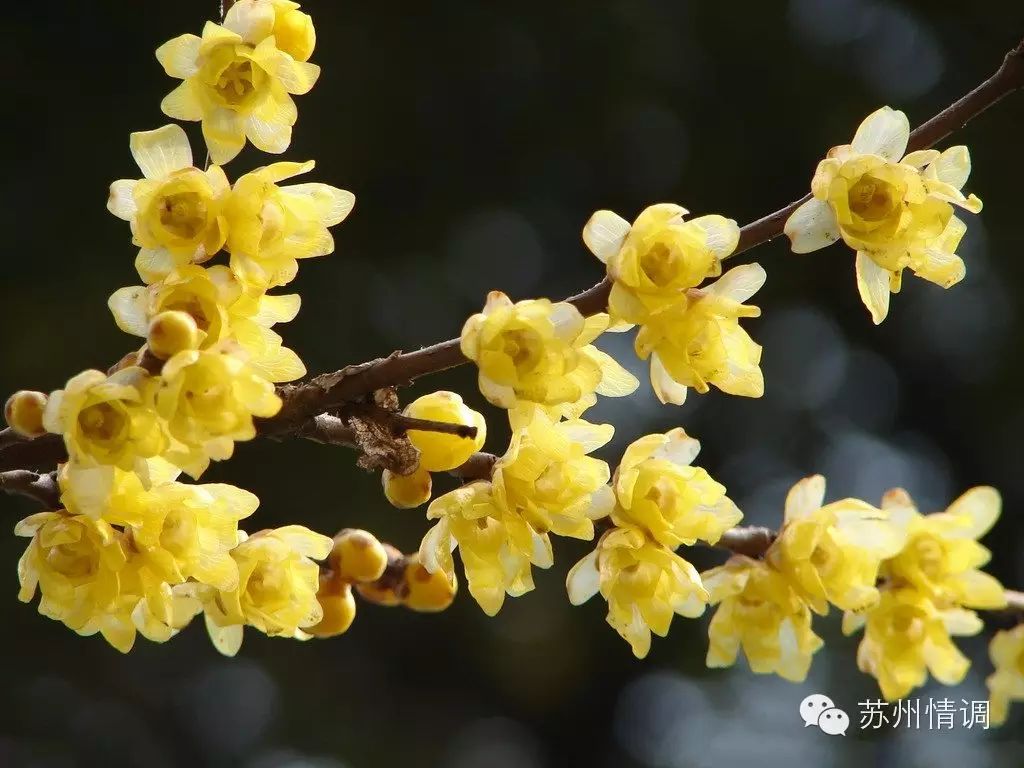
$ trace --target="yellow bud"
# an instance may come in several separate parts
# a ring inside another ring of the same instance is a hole
[[[388,470],[384,470],[382,474],[382,483],[385,495],[388,501],[394,506],[401,509],[409,509],[422,505],[431,498],[431,476],[427,470],[420,466],[410,475],[405,476],[396,474]]]
[[[360,596],[370,602],[384,606],[396,606],[402,603],[401,593],[405,588],[400,576],[404,570],[405,557],[397,548],[385,543],[381,545],[387,555],[387,566],[383,574],[376,581],[359,582],[354,585]]]
[[[370,602],[380,605],[390,607],[400,605],[402,601],[393,586],[389,585],[383,585],[372,582],[368,583],[359,583],[355,585],[355,589],[359,593],[361,597]]]
[[[196,349],[200,343],[200,333],[195,320],[190,314],[182,311],[171,310],[162,312],[154,317],[149,326],[148,335],[148,346],[151,353],[158,358],[167,359],[182,351]]]
[[[310,16],[296,9],[276,13],[273,31],[278,49],[290,55],[297,61],[307,61],[313,53],[316,40],[315,30]]]
[[[450,579],[441,571],[431,574],[419,561],[419,556],[417,552],[406,559],[406,566],[403,579],[407,590],[402,604],[411,609],[420,612],[436,612],[444,610],[452,604],[457,590],[457,583],[454,578]]]
[[[388,554],[384,546],[369,532],[356,529],[347,529],[338,533],[334,538],[334,545],[329,558],[330,566],[342,580],[353,582],[374,582],[383,575],[388,563]]]
[[[43,435],[47,431],[43,425],[43,415],[47,402],[47,396],[42,392],[26,390],[20,390],[11,395],[5,406],[5,419],[13,431],[26,438],[34,438]]]
[[[318,624],[303,629],[308,633],[321,638],[333,637],[345,633],[350,627],[354,620],[356,612],[356,603],[349,584],[338,581],[336,577],[324,573],[320,578],[320,589],[317,595],[323,614],[322,620]]]
[[[415,418],[477,427],[476,438],[469,438],[438,432],[412,430],[408,432],[409,439],[421,454],[420,464],[427,470],[437,472],[448,471],[461,465],[475,452],[483,447],[486,436],[486,424],[483,415],[466,406],[458,394],[446,391],[439,391],[421,397],[409,404],[404,411],[404,415]]]

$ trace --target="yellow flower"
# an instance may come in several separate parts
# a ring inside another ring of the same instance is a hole
[[[795,253],[807,253],[824,247],[841,238],[857,252],[856,267],[859,292],[876,325],[887,316],[890,292],[899,292],[904,268],[921,277],[949,289],[965,276],[964,262],[954,252],[967,226],[953,215],[953,204],[977,214],[983,205],[973,194],[966,198],[960,191],[970,174],[970,158],[966,146],[955,146],[941,153],[935,150],[916,151],[904,156],[909,137],[909,123],[904,113],[884,107],[869,115],[860,125],[851,144],[835,147],[819,164],[812,183],[812,198],[794,212],[784,227]]]
[[[207,626],[215,647],[226,655],[233,656],[241,645],[243,624],[250,625],[270,636],[284,636],[305,639],[309,636],[302,628],[316,626],[323,619],[323,610],[317,600],[319,585],[319,568],[314,561],[326,558],[332,549],[332,540],[297,524],[259,532],[237,545],[230,553],[238,566],[239,582],[235,589],[208,592],[204,601]]]
[[[509,531],[520,536],[515,545],[524,550],[529,549],[533,535],[550,533],[588,540],[594,536],[593,520],[607,516],[613,504],[613,495],[606,485],[611,474],[607,462],[586,455],[611,441],[614,431],[612,425],[595,425],[580,419],[554,421],[542,408],[531,408],[528,413],[515,414],[524,421],[514,430],[509,449],[494,465],[492,480],[493,501],[514,519],[524,521],[527,526],[509,525]]]
[[[1000,725],[1006,722],[1010,701],[1024,701],[1024,624],[1020,624],[1013,629],[999,631],[994,635],[989,647],[989,656],[996,670],[986,680],[989,691],[991,721],[993,725]]]
[[[493,616],[500,610],[506,594],[516,597],[534,589],[531,565],[547,569],[554,561],[549,537],[532,529],[529,523],[501,508],[495,500],[490,482],[479,481],[465,485],[434,500],[428,509],[427,518],[439,520],[423,538],[419,552],[420,561],[429,573],[443,573],[451,583],[455,581],[452,552],[458,546],[470,593],[487,615]]]
[[[284,285],[294,279],[298,268],[297,260],[330,254],[334,249],[334,240],[328,229],[346,218],[354,206],[355,196],[350,192],[321,183],[306,183],[278,187],[279,182],[314,169],[313,160],[305,163],[278,162],[245,174],[235,182],[225,210],[228,223],[227,249],[231,252],[231,268],[243,282],[261,288]]]
[[[125,471],[111,465],[83,465],[73,461],[60,465],[58,475],[61,502],[70,514],[84,515],[116,525],[140,525],[145,518],[144,492],[151,488],[173,482],[182,471],[162,458],[154,458],[136,461],[133,471]]]
[[[573,605],[580,605],[599,592],[608,602],[607,622],[630,644],[636,657],[644,658],[650,650],[652,632],[661,637],[667,636],[674,614],[695,618],[703,614],[709,598],[698,573],[691,564],[668,548],[653,541],[639,528],[612,528],[602,536],[595,550],[579,561],[571,570],[567,578],[567,591]]]
[[[70,379],[64,389],[51,393],[43,417],[44,424],[49,432],[63,435],[68,454],[75,461],[87,464],[109,464],[128,470],[134,469],[138,461],[161,454],[167,445],[167,437],[152,406],[156,382],[140,368],[128,367],[108,376],[97,370],[87,370]]]
[[[429,431],[413,430],[408,431],[409,440],[420,451],[420,466],[424,469],[433,472],[449,471],[461,465],[472,455],[483,447],[486,439],[486,422],[483,415],[465,405],[460,395],[446,391],[439,391],[422,396],[406,406],[403,412],[408,417],[476,427],[476,438],[466,438],[455,435]]]
[[[230,188],[223,171],[216,164],[204,171],[193,166],[193,158],[187,137],[180,126],[168,125],[153,131],[132,133],[130,139],[131,151],[145,178],[139,180],[120,179],[111,185],[107,207],[114,215],[131,223],[133,242],[141,248],[135,266],[144,282],[153,283],[163,278],[177,266],[206,261],[223,248],[227,233],[227,224],[223,214],[224,204]]]
[[[253,417],[271,417],[280,410],[282,402],[271,383],[257,374],[254,369],[228,349],[182,351],[165,363],[156,397],[156,410],[166,422],[168,432],[173,441],[164,457],[196,479],[204,472],[211,460],[224,460],[232,456],[234,442],[252,439],[256,434]]]
[[[307,369],[292,350],[282,346],[282,338],[270,329],[275,323],[292,321],[301,306],[299,296],[294,294],[278,296],[244,293],[242,286],[226,266],[219,265],[207,268],[194,265],[188,265],[176,269],[159,282],[149,286],[128,286],[115,291],[107,302],[120,330],[147,339],[151,321],[165,311],[183,311],[194,319],[200,332],[199,349],[208,349],[227,339],[234,339],[248,354],[249,363],[265,378],[275,382],[291,381],[304,375]]]
[[[300,4],[286,0],[239,0],[229,10],[225,20],[226,26],[242,35],[246,41],[255,44],[270,36],[274,37],[278,48],[288,54],[297,61],[308,61],[315,47],[315,31],[310,16],[298,10]]]
[[[788,577],[791,584],[818,614],[827,614],[829,602],[842,610],[862,611],[877,603],[879,596],[876,586],[881,561],[898,553],[906,541],[905,528],[889,520],[888,513],[856,499],[847,499],[824,505],[825,479],[819,474],[797,482],[786,497],[785,522],[777,539],[767,553],[767,560],[776,569]]]
[[[186,121],[202,121],[203,134],[214,162],[222,164],[234,158],[244,146],[246,138],[262,151],[278,154],[286,150],[291,140],[292,127],[297,119],[297,110],[291,96],[305,94],[312,88],[319,75],[319,67],[304,61],[298,61],[279,47],[272,33],[275,20],[273,7],[269,15],[270,29],[266,24],[267,14],[263,14],[263,22],[256,24],[246,2],[241,9],[226,16],[224,27],[208,21],[201,38],[190,33],[173,39],[157,49],[156,55],[167,74],[184,81],[161,102],[161,111],[173,118]],[[286,35],[284,44],[295,51],[296,41]]]
[[[187,485],[175,482],[156,487],[145,493],[142,500],[143,510],[137,519],[123,521],[131,527],[132,541],[138,551],[138,557],[161,582],[175,584],[191,579],[221,590],[234,589],[238,582],[238,569],[229,552],[238,544],[238,521],[252,515],[260,503],[254,494],[227,484]],[[154,614],[161,615],[148,591]]]
[[[595,393],[615,397],[630,394],[638,385],[637,380],[609,356],[590,344],[608,327],[608,315],[600,314],[585,318],[569,303],[553,303],[546,299],[522,301],[514,304],[504,293],[491,292],[483,312],[471,316],[463,328],[460,341],[463,354],[478,365],[480,390],[490,402],[502,408],[511,409],[524,402],[538,404],[562,416],[577,416],[596,401]]]
[[[645,323],[651,315],[684,300],[688,289],[695,288],[706,278],[721,275],[721,261],[735,250],[739,236],[739,229],[735,221],[714,214],[683,222],[686,209],[673,204],[656,204],[645,209],[632,225],[615,213],[605,210],[596,212],[583,229],[583,240],[598,259],[607,264],[609,278],[613,281],[609,302],[612,323]]]
[[[20,588],[18,597],[23,602],[30,602],[38,589],[40,593],[39,613],[62,622],[71,629],[85,635],[101,632],[111,645],[126,653],[131,648],[135,635],[131,612],[137,599],[125,601],[119,574],[127,563],[126,548],[122,535],[106,522],[81,515],[69,515],[62,511],[36,513],[19,522],[15,529],[16,535],[33,538],[18,564]]]
[[[919,514],[906,492],[899,489],[888,492],[883,500],[883,508],[906,521],[908,532],[906,543],[901,551],[882,565],[881,576],[896,587],[911,587],[931,599],[938,607],[957,606],[982,609],[998,609],[1006,606],[1005,592],[998,580],[978,569],[989,561],[991,553],[976,540],[987,532],[998,519],[1001,509],[1001,497],[993,487],[971,488],[951,504],[945,512],[926,515]]]
[[[759,365],[762,350],[739,324],[739,318],[760,316],[759,308],[741,303],[753,295],[764,283],[766,276],[759,264],[747,264],[732,269],[716,281],[703,288],[690,290],[685,301],[674,305],[651,317],[641,328],[635,341],[636,352],[643,359],[651,358],[650,377],[656,395],[662,403],[683,404],[689,386],[704,394],[713,385],[730,394],[752,397],[761,397],[765,388]]]
[[[728,667],[733,665],[741,646],[752,671],[758,674],[776,674],[790,681],[801,682],[806,678],[814,653],[824,644],[811,628],[812,615],[808,606],[791,587],[787,578],[764,562],[734,555],[726,564],[702,574],[703,583],[710,596],[710,602],[720,604],[709,626],[709,646],[706,662],[709,667]]]
[[[962,681],[969,667],[969,662],[952,642],[950,635],[974,635],[982,629],[982,623],[973,612],[960,609],[940,610],[924,595],[913,589],[887,589],[882,589],[880,600],[875,608],[860,614],[849,612],[843,618],[843,632],[849,635],[864,625],[865,634],[858,648],[857,660],[859,669],[877,678],[883,698],[891,701],[903,698],[915,688],[925,684],[929,671],[943,685],[954,685]]]
[[[634,441],[625,451],[615,477],[614,488],[617,502],[611,514],[616,525],[639,527],[664,547],[674,548],[682,544],[692,545],[699,539],[715,544],[724,532],[742,520],[742,513],[725,494],[725,487],[714,481],[703,468],[690,466],[700,449],[699,442],[687,436],[684,430],[677,428],[663,434],[652,434]]]

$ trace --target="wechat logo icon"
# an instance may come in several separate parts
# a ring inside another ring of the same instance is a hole
[[[829,697],[822,694],[813,694],[804,698],[799,707],[799,713],[804,723],[804,727],[816,726],[825,733],[831,735],[845,735],[851,720],[846,712],[836,707],[833,701]]]

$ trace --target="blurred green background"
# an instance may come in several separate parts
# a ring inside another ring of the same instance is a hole
[[[314,373],[453,336],[492,288],[519,298],[569,295],[599,280],[602,268],[581,244],[579,231],[593,209],[608,207],[632,219],[648,203],[670,201],[747,222],[802,195],[824,150],[849,140],[860,119],[883,103],[905,110],[916,125],[989,75],[1024,32],[1024,7],[1016,0],[978,3],[817,0],[712,3],[681,0],[376,3],[308,1],[318,29],[319,84],[298,102],[300,117],[288,158],[318,161],[311,177],[355,191],[357,209],[336,231],[337,253],[305,264],[293,286],[304,298],[299,318],[280,329]],[[0,563],[7,563],[6,599],[1,600],[0,766],[149,766],[539,768],[582,765],[615,768],[734,766],[1024,766],[1024,706],[1002,730],[928,731],[923,714],[928,698],[984,699],[986,636],[961,643],[977,662],[962,687],[921,689],[922,727],[858,731],[858,702],[879,696],[873,682],[854,667],[856,640],[839,636],[837,616],[815,622],[827,642],[804,685],[703,667],[707,620],[680,620],[641,663],[605,623],[601,600],[573,609],[565,598],[563,575],[587,546],[559,540],[555,568],[538,574],[538,588],[488,620],[465,593],[444,615],[428,616],[362,604],[353,630],[336,640],[301,644],[249,633],[238,659],[221,659],[198,622],[166,646],[140,642],[126,658],[97,638],[81,638],[16,601],[15,565],[24,541],[0,536]],[[885,324],[876,329],[856,296],[852,252],[840,245],[807,257],[791,255],[783,240],[747,253],[769,271],[752,334],[763,345],[767,395],[757,402],[712,393],[678,408],[658,406],[646,384],[629,400],[604,400],[588,418],[614,422],[618,439],[602,453],[611,463],[632,438],[680,424],[704,442],[700,463],[724,483],[752,522],[777,525],[788,484],[815,471],[828,475],[830,499],[852,494],[876,501],[889,486],[904,486],[931,512],[973,484],[992,483],[1004,492],[1005,515],[986,542],[994,551],[993,571],[1009,585],[1024,586],[1021,361],[1024,266],[1020,192],[1024,94],[1017,94],[955,136],[971,148],[975,171],[967,187],[986,202],[961,247],[969,276],[948,292],[909,277]],[[127,133],[165,124],[157,105],[173,85],[152,56],[157,45],[216,16],[215,0],[48,2],[6,6],[2,17],[4,262],[0,302],[0,390],[57,388],[83,367],[106,367],[134,343],[113,324],[104,302],[113,289],[136,282],[128,226],[103,210],[110,181],[135,175]],[[313,443],[239,445],[237,460],[213,467],[204,480],[232,482],[257,492],[263,503],[249,528],[300,522],[328,534],[343,526],[364,526],[409,551],[428,527],[421,511],[394,511],[381,496],[378,478],[355,469],[352,453]],[[814,692],[828,693],[854,720],[845,739],[802,728],[796,706]],[[450,387],[483,407],[469,368],[434,377],[404,394]],[[269,159],[249,150],[227,168],[232,179]],[[642,375],[624,336],[601,344]],[[503,451],[502,414],[486,409],[492,425],[489,450]],[[3,497],[8,530],[32,505]],[[721,562],[721,554],[697,551],[698,568]]]

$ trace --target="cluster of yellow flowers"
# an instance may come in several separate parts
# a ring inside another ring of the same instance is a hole
[[[436,391],[407,404],[405,433],[420,458],[407,474],[382,472],[383,495],[397,508],[417,508],[432,499],[433,473],[451,472],[470,481],[432,500],[425,516],[435,522],[408,556],[363,530],[345,529],[332,539],[295,524],[248,535],[238,527],[260,504],[255,495],[227,484],[179,483],[181,472],[195,480],[283,407],[274,385],[304,376],[306,366],[273,329],[299,312],[300,296],[267,293],[295,279],[299,260],[333,252],[331,229],[352,212],[354,195],[323,183],[282,184],[313,169],[315,163],[276,162],[229,180],[222,167],[249,143],[275,155],[287,150],[298,114],[292,96],[308,93],[318,78],[313,21],[291,0],[237,0],[218,24],[175,38],[155,52],[167,74],[182,81],[160,105],[169,118],[199,122],[209,155],[199,168],[184,130],[175,124],[130,135],[130,150],[143,176],[112,183],[107,209],[130,224],[141,285],[121,288],[107,302],[118,326],[146,343],[108,372],[84,370],[52,394],[21,390],[5,405],[8,424],[25,438],[61,435],[69,458],[58,470],[60,509],[30,515],[15,530],[30,541],[18,565],[21,601],[39,598],[39,612],[127,652],[139,636],[165,642],[201,613],[216,649],[235,655],[248,625],[267,635],[303,638],[343,635],[356,617],[355,593],[373,603],[429,612],[448,608],[459,589],[453,553],[459,551],[469,592],[488,616],[534,587],[533,568],[553,565],[552,535],[590,541],[603,529],[594,549],[572,567],[565,585],[575,606],[600,593],[607,603],[607,621],[641,658],[649,653],[652,635],[666,636],[674,616],[696,617],[717,605],[709,626],[708,667],[731,667],[742,650],[753,671],[803,681],[823,640],[813,630],[812,617],[840,609],[846,634],[864,629],[856,660],[889,700],[903,697],[931,676],[946,685],[962,681],[970,664],[951,639],[983,629],[976,611],[1003,608],[1007,592],[982,570],[990,555],[978,541],[1000,516],[1001,498],[992,487],[972,488],[941,513],[921,515],[904,490],[890,490],[878,507],[850,498],[826,504],[822,476],[799,480],[786,497],[783,525],[766,550],[700,573],[676,549],[720,542],[743,518],[724,487],[693,462],[701,445],[679,428],[642,437],[627,447],[615,472],[593,453],[612,441],[614,428],[582,419],[599,395],[618,398],[635,392],[639,381],[593,343],[603,334],[639,327],[634,345],[661,403],[683,404],[689,388],[752,397],[762,396],[761,350],[738,321],[761,314],[749,301],[767,279],[762,266],[747,263],[723,274],[721,265],[741,244],[737,222],[715,214],[689,219],[678,204],[652,204],[632,224],[609,210],[596,211],[583,229],[583,242],[608,269],[608,312],[585,316],[570,302],[518,301],[495,291],[461,329],[460,350],[477,367],[480,393],[508,413],[512,439],[503,456],[484,455],[486,420],[454,392]],[[884,106],[863,121],[850,144],[833,148],[817,167],[809,200],[796,208],[784,227],[797,254],[820,249],[841,238],[856,251],[857,287],[876,324],[885,318],[904,269],[947,288],[964,278],[965,266],[955,251],[966,229],[953,206],[977,214],[982,201],[961,192],[971,169],[966,147],[906,152],[911,131],[905,114]],[[993,637],[992,722],[1005,721],[1010,701],[1024,700],[1023,625]],[[426,421],[475,429],[439,431]]]
[[[675,614],[692,617],[701,615],[711,598],[694,566],[673,551],[681,544],[692,545],[699,540],[715,545],[724,532],[741,521],[742,514],[725,493],[725,489],[701,468],[690,466],[699,451],[699,443],[677,428],[667,433],[644,436],[628,446],[614,475],[609,513],[613,526],[601,537],[595,549],[572,568],[566,582],[571,603],[578,605],[600,592],[608,603],[607,621],[630,644],[635,655],[642,658],[649,652],[652,633],[665,637]]]
[[[657,397],[664,403],[683,404],[689,386],[704,394],[713,386],[731,394],[760,398],[765,388],[759,364],[762,350],[739,324],[739,318],[760,316],[759,308],[744,304],[763,284],[767,276],[760,265],[749,264],[734,268],[714,282],[699,287],[705,279],[721,276],[721,262],[736,249],[740,231],[735,221],[714,214],[684,221],[686,210],[675,204],[656,204],[643,211],[632,225],[611,211],[597,211],[583,229],[583,240],[596,257],[605,264],[612,285],[608,302],[612,325],[619,331],[640,325],[634,346],[640,359],[650,359],[650,378]]]
[[[876,324],[883,322],[888,313],[890,293],[900,292],[903,270],[908,268],[918,276],[948,289],[965,277],[965,265],[955,251],[967,228],[963,221],[954,215],[954,205],[975,214],[981,211],[982,201],[973,195],[965,197],[961,191],[971,171],[970,154],[965,146],[954,146],[942,152],[931,149],[905,153],[910,135],[909,121],[904,113],[884,106],[864,119],[850,144],[834,147],[818,166],[812,182],[812,197],[794,212],[784,226],[795,253],[808,253],[827,246],[840,238],[856,252],[856,274],[860,296]]]
[[[299,296],[266,294],[296,277],[298,259],[331,253],[334,244],[328,229],[346,217],[355,202],[351,193],[323,184],[278,185],[314,165],[282,162],[244,174],[232,186],[220,166],[196,167],[186,134],[178,124],[131,135],[130,148],[144,178],[112,183],[108,210],[129,223],[139,252],[135,265],[145,285],[122,288],[108,302],[119,328],[146,340],[146,346],[107,374],[88,369],[48,397],[38,392],[16,392],[5,409],[12,428],[31,438],[49,432],[62,436],[69,456],[58,475],[63,508],[30,516],[17,525],[17,534],[32,538],[19,566],[22,601],[41,593],[39,611],[83,634],[101,633],[114,647],[127,652],[138,633],[152,640],[166,641],[202,611],[215,645],[226,654],[237,651],[245,624],[271,635],[306,637],[303,629],[320,624],[324,611],[317,597],[321,561],[332,551],[332,540],[298,525],[246,535],[237,525],[258,507],[255,495],[225,484],[186,485],[175,480],[181,470],[197,480],[212,461],[230,458],[235,442],[255,437],[254,418],[274,416],[282,405],[273,384],[303,376],[306,367],[271,328],[296,316]],[[186,80],[162,104],[168,116],[201,121],[211,157],[220,164],[238,155],[246,136],[261,150],[283,152],[297,116],[290,95],[310,90],[319,68],[307,62],[316,40],[311,19],[288,0],[241,0],[231,7],[222,25],[208,23],[202,38],[187,34],[161,46],[156,55],[169,74]],[[227,265],[200,266],[223,251],[230,255]]]

